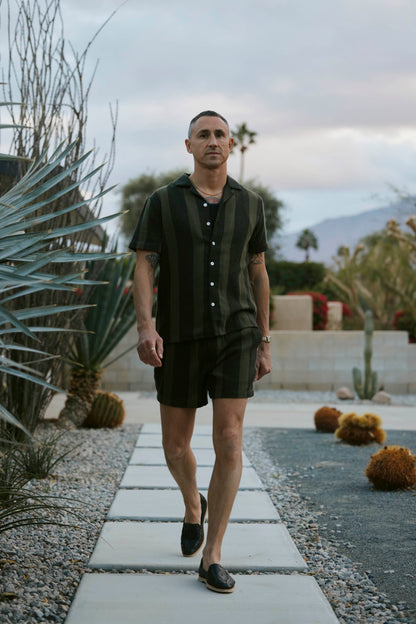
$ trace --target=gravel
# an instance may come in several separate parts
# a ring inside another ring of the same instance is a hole
[[[337,398],[336,393],[331,391],[305,391],[279,390],[257,390],[255,396],[256,401],[265,402],[292,403],[320,403],[341,404],[345,403],[352,404],[376,404],[372,401],[363,401],[358,398],[346,401]],[[390,394],[392,400],[391,405],[404,406],[416,406],[416,394]]]
[[[54,470],[54,475],[44,480],[34,480],[28,485],[36,491],[73,498],[82,512],[88,515],[88,522],[73,522],[73,526],[20,527],[1,534],[0,559],[0,621],[5,624],[34,624],[50,622],[63,623],[82,575],[88,570],[87,565],[102,526],[132,452],[140,427],[136,425],[124,425],[116,430],[81,430],[66,433],[60,443],[63,448],[78,445],[77,453],[68,455]],[[317,513],[308,508],[307,501],[302,499],[282,466],[276,464],[262,446],[262,433],[255,429],[247,429],[245,433],[245,450],[265,485],[271,498],[303,557],[307,560],[309,571],[316,579],[333,608],[341,624],[411,624],[411,620],[379,590],[361,568],[320,534]],[[51,425],[45,426],[38,435],[49,435]]]
[[[80,511],[89,520],[79,521],[67,516],[62,519],[73,525],[64,527],[52,525],[19,527],[0,534],[0,621],[4,624],[30,624],[52,622],[64,622],[82,574],[87,571],[87,565],[106,515],[118,488],[139,432],[139,425],[124,425],[116,430],[78,430],[65,433],[58,446],[63,449],[77,446],[76,450],[55,467],[53,475],[43,480],[32,480],[29,485],[36,493],[68,497],[74,500],[71,505]],[[46,425],[39,431],[39,438],[47,436],[55,429],[50,425]]]
[[[276,464],[276,458],[266,452],[267,440],[267,430],[245,429],[245,451],[263,482],[270,496],[299,551],[307,562],[310,574],[315,578],[332,607],[341,624],[415,624],[416,619],[391,602],[385,594],[379,590],[360,565],[359,561],[354,561],[344,554],[345,548],[355,548],[355,543],[343,543],[341,549],[341,535],[339,540],[328,539],[328,535],[320,521],[321,512],[316,510],[307,499],[301,497],[287,465]],[[292,461],[296,461],[296,452],[302,453],[302,448],[297,449],[295,444]]]

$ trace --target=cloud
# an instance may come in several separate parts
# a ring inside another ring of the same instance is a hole
[[[212,0],[208,3],[185,0],[122,1],[116,0],[62,0],[66,36],[81,50],[113,10],[120,7],[91,47],[88,69],[92,69],[97,57],[100,61],[91,95],[88,133],[105,152],[109,137],[108,102],[118,100],[120,105],[116,166],[113,179],[122,183],[146,170],[157,171],[179,166],[190,169],[192,163],[185,151],[183,142],[190,118],[202,109],[212,108],[225,115],[233,128],[244,121],[258,133],[258,141],[247,151],[246,176],[258,178],[278,191],[299,192],[298,198],[321,192],[323,203],[328,192],[368,193],[373,188],[376,192],[388,182],[413,183],[416,148],[414,26],[416,19],[416,3],[412,0],[265,0],[253,2],[237,0]],[[230,158],[230,173],[238,175],[238,155]]]

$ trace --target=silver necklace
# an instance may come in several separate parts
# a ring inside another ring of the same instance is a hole
[[[208,193],[194,183],[193,183],[196,188],[197,189],[202,192],[203,196],[207,198],[212,198],[219,199],[220,195],[216,194],[217,193],[213,194]],[[220,191],[221,195],[222,193],[222,188]]]

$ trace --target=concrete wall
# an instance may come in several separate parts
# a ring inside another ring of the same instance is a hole
[[[343,384],[352,388],[352,367],[357,366],[364,371],[363,350],[363,331],[272,331],[272,344],[273,372],[255,385],[260,389],[334,390]],[[373,341],[372,369],[378,372],[379,381],[388,393],[416,393],[416,344],[408,344],[407,332],[391,331],[375,331]],[[102,387],[108,390],[121,391],[154,390],[152,368],[141,363],[134,348],[106,370],[104,374]],[[121,353],[129,346],[135,346],[137,342],[137,334],[134,326],[114,352]]]
[[[310,295],[281,295],[277,296],[273,296],[273,312],[271,322],[271,329],[279,331],[284,330],[313,330],[313,301]]]

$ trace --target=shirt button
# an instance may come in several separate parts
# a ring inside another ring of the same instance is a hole
[[[211,302],[211,307],[215,307],[215,303],[213,302]]]
[[[212,260],[210,263],[211,266],[214,266],[215,264],[214,260],[213,262]]]
[[[216,245],[215,241],[213,241],[211,242],[212,246],[215,246]]]
[[[206,224],[206,226],[209,226],[207,227],[211,226],[211,222],[209,221],[207,221]]]
[[[215,283],[214,282],[210,282],[210,285],[211,287],[215,285]]]
[[[209,204],[205,203],[204,202],[203,207],[207,207],[208,205]]]

